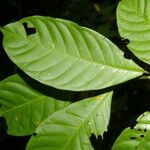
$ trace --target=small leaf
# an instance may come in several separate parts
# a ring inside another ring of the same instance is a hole
[[[145,62],[150,64],[150,1],[148,0],[122,0],[119,4],[117,10],[117,22],[120,35],[125,39],[127,39],[131,42],[128,45],[128,47],[137,57]]]
[[[12,61],[26,73],[31,77],[45,84],[61,89],[78,91],[100,89],[104,88],[121,83],[134,78],[140,76],[144,71],[133,62],[124,58],[122,52],[112,43],[106,38],[90,29],[82,27],[72,22],[60,19],[56,19],[48,17],[34,16],[25,18],[17,22],[9,24],[3,27],[2,31],[4,35],[3,45],[8,55]],[[27,33],[26,29],[35,29],[36,33],[32,34]],[[22,24],[27,23],[27,27],[25,28]]]
[[[112,149],[113,150],[149,150],[150,148],[150,112],[146,112],[140,116],[137,120],[138,122],[134,129],[126,128],[121,134],[116,141]]]
[[[32,136],[27,146],[27,150],[89,150],[93,149],[90,142],[89,138],[93,132],[96,136],[101,135],[106,131],[107,131],[107,127],[109,122],[110,115],[111,103],[112,92],[95,97],[91,98],[90,98],[74,103],[63,109],[54,113],[47,119],[40,124],[36,131],[37,136]]]
[[[6,118],[7,123],[8,127],[8,134],[13,135],[21,136],[22,135],[28,135],[34,133],[35,130],[38,125],[46,118],[51,114],[58,110],[63,108],[69,104],[69,102],[66,102],[60,101],[44,95],[34,90],[28,85],[25,82],[19,75],[14,75],[0,82],[0,103],[1,107],[0,108],[0,116]]]

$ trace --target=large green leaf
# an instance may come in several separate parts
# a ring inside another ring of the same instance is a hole
[[[54,98],[48,97],[34,90],[28,85],[25,82],[19,75],[14,75],[0,82],[0,106],[1,104],[0,111],[0,116],[1,116],[5,117],[7,122],[8,128],[8,133],[12,135],[17,135],[17,136],[21,135],[25,135],[32,134],[35,130],[38,125],[46,118],[55,111],[56,111],[63,108],[69,104],[69,102],[65,102],[53,99]]]
[[[120,35],[124,38],[130,40],[130,43],[128,44],[128,48],[138,57],[145,62],[149,63],[150,65],[150,0],[122,0],[119,4],[117,10],[117,21]]]
[[[89,90],[100,89],[124,82],[128,80],[136,77],[142,74],[143,70],[130,60],[125,59],[122,52],[112,43],[106,38],[90,29],[78,26],[78,25],[72,22],[60,19],[56,19],[48,17],[34,16],[25,18],[17,22],[9,24],[5,26],[1,29],[4,35],[3,44],[6,51],[8,55],[12,60],[16,64],[31,77],[43,83],[57,88],[77,91],[84,90]],[[23,26],[23,23],[27,23],[28,28]],[[34,32],[34,29],[36,29],[36,33],[31,34],[28,32]]]
[[[115,143],[112,149],[113,150],[150,150],[150,112],[146,112],[140,116],[137,120],[138,122],[134,129],[128,128],[125,129],[118,138]]]
[[[36,131],[37,135],[36,136],[32,136],[27,146],[27,150],[88,150],[93,149],[90,142],[89,138],[92,133],[96,135],[96,136],[101,135],[103,135],[104,131],[107,131],[107,127],[109,122],[110,115],[111,101],[112,93],[108,93],[95,97],[86,99],[79,102],[74,103],[63,109],[54,113],[39,126]]]

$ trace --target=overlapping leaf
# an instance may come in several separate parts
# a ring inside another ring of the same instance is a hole
[[[110,116],[111,101],[112,93],[108,93],[95,97],[86,99],[79,102],[74,103],[65,108],[61,110],[56,112],[47,119],[41,123],[41,125],[37,128],[36,132],[37,136],[32,136],[27,146],[27,150],[88,150],[93,149],[90,142],[89,138],[92,133],[96,135],[96,136],[101,135],[107,130],[107,128]]]
[[[138,122],[134,129],[126,128],[121,134],[116,141],[112,149],[113,150],[149,150],[150,148],[150,112],[147,112],[143,114],[137,119]]]
[[[128,47],[134,54],[142,60],[150,64],[150,1],[148,0],[122,0],[119,4],[117,10],[117,19],[119,31],[120,34],[123,38],[131,40],[130,41]]]
[[[75,91],[100,89],[108,87],[116,84],[121,83],[141,75],[143,72],[143,70],[130,60],[125,59],[122,52],[112,43],[107,39],[101,35],[87,28],[81,27],[76,24],[72,22],[60,19],[56,19],[48,17],[34,16],[25,18],[17,22],[9,24],[5,26],[1,29],[4,35],[3,45],[8,55],[12,60],[15,63],[25,72],[30,76],[35,79],[45,84],[61,89],[73,90]],[[22,25],[26,23],[28,25]]]
[[[28,85],[25,82],[19,75],[14,75],[0,82],[0,116],[1,116],[5,117],[7,122],[8,128],[8,133],[12,135],[25,135],[32,134],[35,130],[38,125],[46,118],[55,111],[63,108],[69,104],[68,102],[64,102],[62,101],[56,100],[50,97],[48,97],[34,90]]]

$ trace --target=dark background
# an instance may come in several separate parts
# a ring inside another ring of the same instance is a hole
[[[51,16],[52,17],[68,19],[77,23],[80,25],[93,29],[107,37],[116,44],[125,52],[125,57],[128,59],[132,59],[141,66],[148,70],[150,70],[148,65],[141,62],[129,52],[126,47],[126,41],[122,41],[122,40],[118,33],[116,22],[116,8],[119,0],[29,0],[24,1],[22,0],[0,0],[0,26],[3,26],[7,24],[18,20],[24,17],[35,15]],[[115,140],[120,133],[125,128],[129,126],[134,126],[137,117],[144,112],[150,110],[150,104],[149,100],[150,96],[150,81],[141,79],[135,79],[129,82],[113,87],[114,93],[112,104],[112,110],[110,124],[108,128],[108,132],[104,133],[103,140],[100,136],[97,141],[95,137],[93,134],[90,139],[95,150],[110,150]],[[28,140],[30,136],[24,137],[15,137],[7,135],[6,130],[7,130],[7,126],[4,118],[0,118],[0,150],[24,150]],[[0,36],[0,80],[1,80],[11,75],[16,73],[20,73],[20,71],[9,59],[5,53],[2,44],[2,33]],[[93,95],[93,92],[80,92],[74,94],[74,100],[76,100]],[[94,94],[96,94],[100,91],[94,91]]]

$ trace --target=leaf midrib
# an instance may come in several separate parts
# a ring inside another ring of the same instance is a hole
[[[131,10],[130,8],[127,10],[123,7],[121,7],[120,10],[122,11],[128,11],[129,10],[133,12],[139,16],[139,17],[143,18],[145,22],[149,25],[150,25],[150,21],[147,19],[148,18],[143,15],[141,13],[136,7],[133,7]],[[123,5],[122,3],[121,5]],[[128,5],[127,4],[127,6],[128,6]],[[134,4],[134,6],[135,6],[135,5]]]
[[[123,67],[125,68],[119,66],[115,67],[115,66],[102,63],[101,64],[95,61],[93,61],[87,60],[81,57],[81,60],[79,57],[75,57],[70,55],[61,54],[57,52],[53,51],[49,51],[51,52],[47,53],[47,55],[51,53],[52,52],[57,54],[55,55],[61,55],[62,57],[66,56],[64,57],[71,57],[71,59],[75,59],[79,61],[83,61],[87,63],[89,63],[93,65],[100,66],[102,66],[115,69],[119,69],[125,71],[132,71],[142,73],[145,71],[143,69],[143,72],[141,68],[140,67],[138,71],[138,69],[127,68]],[[39,60],[35,60],[33,61],[31,61],[31,64],[32,62],[37,61]],[[41,49],[42,48],[44,47],[40,44],[38,45],[41,45]],[[26,63],[30,63],[30,62],[25,62]]]
[[[80,57],[76,57],[69,55],[68,54],[66,51],[67,56],[66,54],[67,57],[71,57],[73,59],[78,59],[80,61],[84,61],[95,65],[98,66],[100,65],[103,66],[110,68],[123,70],[124,72],[124,70],[127,71],[133,71],[141,73],[145,72],[144,71],[143,69],[143,72],[141,68],[138,69],[140,70],[131,68],[125,68],[124,66],[124,68],[120,66],[117,66],[117,67],[113,65],[107,64],[101,63],[103,62],[99,63],[95,61],[87,60],[82,57],[78,58]],[[39,42],[35,44],[39,46],[37,47],[43,48],[41,49],[45,48],[48,49],[49,53],[52,52],[57,54],[58,55],[62,55],[64,57],[65,54],[63,54],[56,52],[52,50],[53,51],[49,51],[49,49],[40,43]],[[13,34],[13,36],[18,37],[17,35]],[[34,35],[29,35],[32,36]],[[30,40],[29,42],[31,43]],[[30,51],[29,49],[28,51]],[[119,48],[118,49],[119,51]]]
[[[101,62],[102,63],[99,63],[95,61],[87,60],[82,57],[77,57],[70,55],[69,56],[67,52],[66,55],[62,53],[59,53],[53,50],[51,51],[49,51],[49,55],[52,51],[52,53],[56,53],[56,55],[61,55],[62,57],[66,56],[67,57],[71,57],[71,59],[76,59],[80,61],[84,61],[84,62],[92,64],[97,66],[101,66],[99,65],[104,66],[110,68],[119,69],[125,71],[123,70],[128,71],[132,71],[139,72],[143,73],[144,71],[143,72],[141,68],[139,68],[139,70],[130,68],[125,68],[124,66],[124,68],[120,66],[115,67],[115,66],[109,64],[105,64]],[[39,43],[38,43],[40,48],[41,45],[41,48],[45,47],[41,44]],[[45,48],[49,50],[47,47]],[[140,70],[141,69],[141,72]]]
[[[43,101],[46,97],[45,96],[41,96],[41,97],[36,98],[38,99],[29,100],[29,102],[27,102],[12,108],[1,113],[2,117],[4,115],[2,114],[8,113],[14,110],[25,106],[26,105],[28,105],[37,101],[41,101],[43,98]]]
[[[96,103],[98,104],[94,107],[96,108],[92,108],[94,109],[90,112],[92,113],[89,113],[88,117],[84,120],[83,121],[79,127],[79,128],[76,129],[76,132],[73,132],[76,134],[73,134],[73,135],[66,144],[66,146],[61,150],[66,150],[66,148],[70,143],[75,136],[77,136],[77,134],[78,134],[80,130],[82,130],[83,127],[81,127],[85,125],[85,122],[87,122],[87,119],[88,121],[93,114],[100,106],[98,106],[103,104],[104,101],[105,103],[105,100],[107,97],[104,98],[104,96],[102,100],[100,99],[99,98],[99,103]],[[86,134],[88,137],[87,133],[86,131]],[[87,130],[86,128],[85,130]]]

